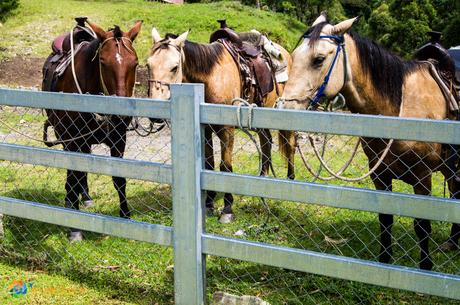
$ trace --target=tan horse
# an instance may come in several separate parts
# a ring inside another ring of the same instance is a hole
[[[205,99],[206,103],[223,104],[231,104],[233,98],[241,97],[242,81],[240,77],[240,72],[231,55],[221,43],[201,44],[187,41],[188,31],[179,36],[168,35],[165,39],[161,38],[157,30],[153,27],[152,31],[153,45],[148,61],[150,82],[149,98],[169,99],[170,95],[168,85],[172,83],[188,82],[205,84]],[[232,155],[234,140],[234,127],[226,126],[206,126],[205,131],[205,169],[214,169],[214,162],[212,138],[212,132],[216,133],[220,140],[221,146],[221,159],[220,170],[226,172],[232,172]],[[258,131],[262,153],[262,164],[261,175],[268,175],[271,158],[271,151],[272,139],[269,129],[262,129]],[[230,222],[233,218],[232,206],[233,200],[232,194],[226,193],[224,197],[224,207],[220,220],[222,222]],[[278,97],[277,92],[282,93],[284,88],[284,84],[276,84],[278,88],[269,93],[263,101],[263,107],[273,107]],[[216,193],[208,190],[206,200],[206,206],[209,212],[213,212]],[[277,46],[281,51],[283,57],[288,59],[288,73],[291,63],[291,59],[289,54],[283,47]]]
[[[293,52],[293,67],[281,101],[285,109],[305,109],[323,97],[332,98],[340,92],[345,96],[347,107],[354,113],[434,119],[442,120],[450,117],[446,101],[440,88],[430,74],[428,64],[423,62],[405,61],[385,50],[374,42],[346,32],[351,28],[356,18],[344,21],[336,25],[330,25],[322,14],[306,33],[304,42]],[[433,171],[441,171],[448,181],[451,195],[458,198],[458,186],[454,178],[455,173],[447,167],[443,157],[446,153],[441,144],[410,141],[394,141],[383,161],[371,177],[377,190],[392,191],[392,179],[401,180],[413,186],[414,193],[424,195],[431,195],[431,179]],[[433,264],[429,254],[429,237],[431,230],[430,220],[415,219],[414,226],[421,250],[420,268],[431,269]],[[379,260],[388,264],[392,256],[391,239],[391,229],[393,222],[393,215],[379,214],[381,246]],[[365,138],[362,141],[363,149],[369,160],[369,168],[373,167],[387,146],[388,140]],[[447,248],[457,248],[460,234],[459,225],[453,224],[450,239],[443,245]],[[325,77],[331,70],[329,82],[321,88]]]

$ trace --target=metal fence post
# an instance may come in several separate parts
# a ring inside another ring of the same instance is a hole
[[[172,169],[173,175],[172,181],[174,241],[174,277],[175,303],[183,305],[197,305],[205,303],[205,257],[202,253],[202,247],[201,240],[204,229],[204,207],[200,179],[200,175],[203,165],[200,117],[199,112],[200,103],[204,102],[204,85],[197,85],[181,84],[171,86]]]

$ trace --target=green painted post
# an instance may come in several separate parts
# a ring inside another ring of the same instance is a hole
[[[204,204],[202,198],[202,193],[200,177],[203,166],[201,129],[199,112],[200,104],[204,102],[204,85],[177,84],[171,86],[171,120],[172,142],[172,178],[173,200],[173,216],[174,274],[175,303],[181,305],[199,305],[205,303],[205,257],[202,250],[202,234],[204,230]]]

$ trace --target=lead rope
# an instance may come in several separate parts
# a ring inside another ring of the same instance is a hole
[[[257,143],[257,142],[253,136],[248,130],[253,130],[252,125],[253,115],[253,111],[254,107],[257,107],[257,104],[251,103],[244,99],[237,97],[232,100],[232,105],[237,105],[237,119],[238,127],[248,136],[255,146],[258,153],[259,159],[259,168],[258,172],[261,173],[262,171],[262,154],[261,149]],[[267,216],[264,222],[261,226],[263,228],[267,227],[270,218],[271,210],[264,197],[258,197],[267,211]],[[243,126],[241,116],[241,109],[242,105],[248,107],[248,126],[246,127]],[[274,171],[270,159],[270,167],[275,178],[277,177]]]

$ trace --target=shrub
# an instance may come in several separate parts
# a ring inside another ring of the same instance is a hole
[[[17,8],[19,4],[19,0],[1,0],[0,3],[0,21],[3,21],[10,13],[13,9]]]

